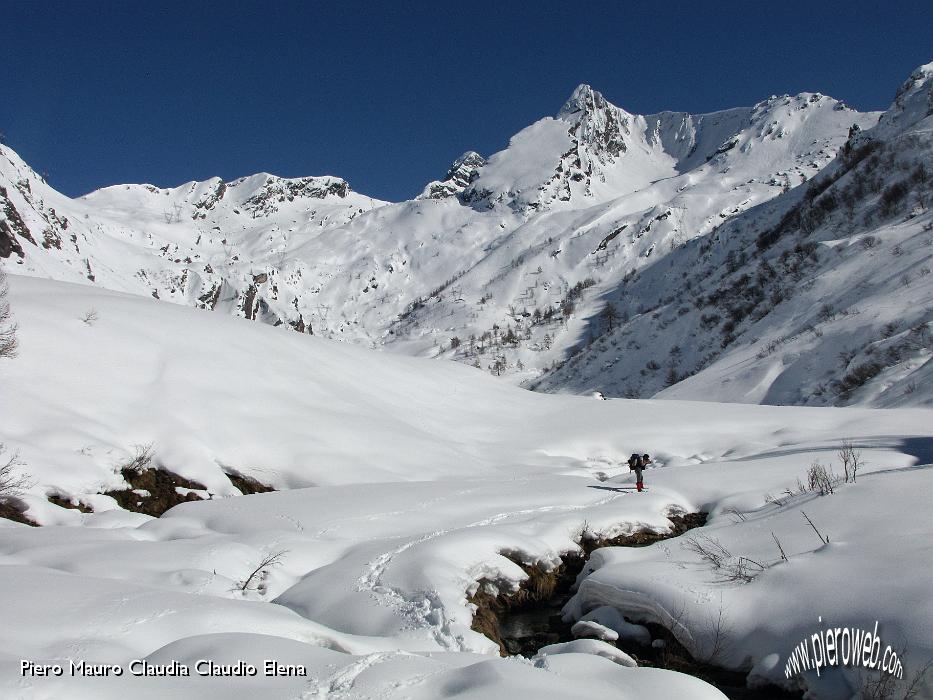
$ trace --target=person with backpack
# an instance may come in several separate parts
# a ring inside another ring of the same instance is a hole
[[[647,466],[647,465],[652,463],[650,457],[647,453],[640,456],[637,454],[633,453],[628,462],[631,471],[634,471],[636,475],[636,487],[638,492],[643,491],[643,471]]]

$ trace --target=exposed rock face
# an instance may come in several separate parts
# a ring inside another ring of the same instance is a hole
[[[611,183],[615,176],[610,172],[619,166],[623,157],[635,142],[644,142],[644,134],[635,133],[636,124],[643,126],[644,118],[634,116],[608,102],[601,93],[582,83],[574,91],[555,117],[542,120],[516,135],[510,144],[510,155],[497,154],[491,158],[489,164],[467,183],[461,197],[463,202],[484,210],[503,203],[519,213],[548,209],[557,203],[588,198],[594,194],[593,185]],[[534,162],[534,171],[524,164]]]
[[[13,204],[8,198],[6,189],[0,186],[0,209],[5,215],[5,220],[0,221],[0,257],[6,258],[15,252],[20,258],[24,257],[24,251],[16,237],[17,235],[35,244],[34,240],[31,236],[29,230]]]
[[[474,151],[467,151],[454,161],[443,180],[429,183],[418,198],[423,199],[442,199],[460,195],[477,176],[478,172],[486,163],[486,159]]]
[[[631,134],[632,115],[609,103],[601,94],[584,83],[575,89],[556,117],[575,124],[571,131],[578,150],[582,147],[586,149],[602,162],[610,162],[628,149],[624,139]]]
[[[261,190],[248,199],[243,206],[248,211],[265,214],[273,213],[278,210],[277,203],[290,202],[300,198],[309,199],[323,199],[329,195],[334,195],[340,198],[346,198],[350,191],[348,183],[340,178],[322,177],[310,177],[298,179],[288,179],[269,176]]]
[[[467,151],[457,159],[453,163],[444,180],[448,181],[461,188],[465,187],[475,178],[477,171],[486,164],[486,159],[474,151]]]

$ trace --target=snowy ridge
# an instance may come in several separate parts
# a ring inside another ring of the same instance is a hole
[[[586,85],[579,87],[555,118],[544,118],[513,137],[509,147],[486,160],[470,151],[456,161],[444,180],[430,184],[415,201],[387,204],[355,193],[339,178],[284,179],[262,174],[226,183],[216,179],[165,190],[143,185],[114,186],[72,201],[51,189],[6,146],[0,157],[0,179],[5,192],[0,220],[0,253],[12,272],[103,286],[402,353],[449,358],[530,384],[584,343],[606,295],[634,272],[695,237],[704,236],[726,220],[811,178],[836,155],[854,123],[867,130],[877,115],[856,113],[832,98],[811,94],[768,99],[756,106],[704,115],[669,113],[647,116],[629,114]]]
[[[51,188],[9,148],[0,147],[0,207],[6,218],[0,225],[0,255],[13,255],[25,272],[67,281],[88,283],[203,308],[224,310],[276,324],[287,321],[299,331],[307,329],[298,309],[273,308],[265,299],[276,300],[279,276],[301,276],[301,265],[287,263],[289,248],[333,225],[343,224],[382,203],[354,193],[345,181],[334,177],[288,179],[262,173],[228,182],[215,178],[167,189],[146,185],[114,185],[72,201]]]
[[[898,92],[893,105],[870,130],[853,129],[838,158],[808,184],[729,219],[708,236],[689,242],[603,297],[618,318],[609,333],[605,318],[594,320],[590,346],[536,386],[543,389],[585,392],[599,390],[611,395],[696,398],[757,403],[821,405],[929,405],[933,398],[928,380],[933,354],[933,228],[931,164],[933,157],[933,73],[928,66],[917,70]]]

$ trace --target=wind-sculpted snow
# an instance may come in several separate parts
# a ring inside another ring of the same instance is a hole
[[[591,561],[570,616],[584,616],[592,606],[612,605],[630,617],[666,609],[680,638],[704,644],[707,613],[722,591],[729,618],[753,663],[803,637],[820,612],[884,617],[886,636],[909,636],[918,659],[932,651],[922,633],[933,621],[921,598],[931,524],[920,503],[924,470],[911,468],[929,454],[930,410],[824,409],[596,399],[529,393],[454,363],[381,354],[262,325],[90,287],[12,275],[11,301],[19,327],[21,356],[1,366],[0,441],[17,452],[34,483],[20,501],[39,529],[0,520],[0,552],[5,594],[0,601],[0,694],[4,697],[227,697],[469,697],[602,695],[621,698],[723,697],[701,681],[663,670],[625,667],[602,646],[587,643],[553,650],[529,661],[498,659],[496,644],[471,628],[473,610],[466,599],[484,579],[510,590],[527,577],[514,559],[555,567],[586,530],[610,537],[646,528],[665,532],[669,514],[709,509],[708,534],[722,538],[734,552],[772,563],[765,549],[774,529],[791,560],[727,591],[710,581],[675,539],[625,554],[601,550]],[[181,504],[159,518],[122,511],[104,491],[122,484],[119,468],[138,445],[151,443],[155,465],[204,484],[211,500]],[[304,676],[138,678],[22,675],[22,659],[38,663],[155,664],[278,664],[304,667]],[[813,494],[777,507],[764,499],[794,486],[813,460],[829,461],[844,437],[854,437],[865,463],[857,482],[821,499]],[[632,451],[650,451],[657,465],[644,475],[650,491],[634,494],[625,460]],[[239,497],[225,474],[232,469],[284,490]],[[883,601],[876,584],[880,571],[907,571]],[[94,514],[62,508],[45,500],[52,492],[94,507]],[[881,524],[895,513],[908,541],[883,539]],[[832,539],[821,547],[796,509],[803,508]],[[265,557],[282,554],[248,587],[245,580]],[[627,556],[645,563],[638,573],[612,563]],[[727,507],[748,514],[738,523],[722,513]],[[861,524],[878,534],[862,537]]]

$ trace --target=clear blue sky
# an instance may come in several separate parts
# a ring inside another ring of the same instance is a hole
[[[588,82],[616,104],[639,114],[671,109],[699,112],[752,104],[772,94],[821,91],[863,110],[884,109],[912,69],[933,59],[933,2],[674,2],[352,2],[344,0],[321,2],[37,2],[8,0],[0,5],[0,53],[2,60],[0,127],[9,144],[61,191],[74,196],[108,184],[144,181],[167,187],[216,175],[229,179],[264,170],[287,176],[330,174],[345,177],[356,191],[394,201],[416,195],[427,181],[442,176],[450,162],[467,148],[489,154],[504,147],[512,134],[542,116],[554,114],[578,82]]]

